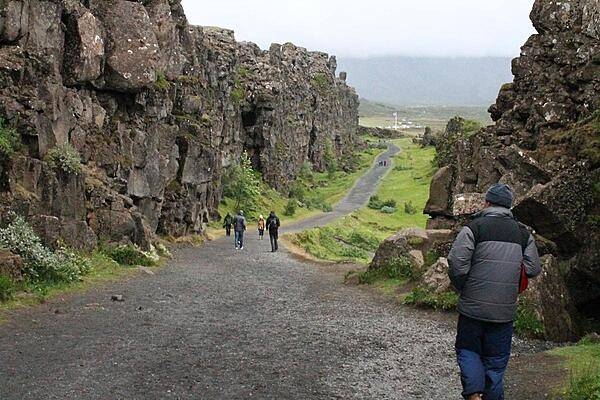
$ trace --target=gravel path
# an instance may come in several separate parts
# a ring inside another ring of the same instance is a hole
[[[268,240],[259,242],[253,229],[247,233],[245,250],[235,251],[231,238],[221,238],[201,248],[177,250],[173,261],[154,275],[142,274],[128,280],[96,288],[86,293],[58,299],[38,307],[14,312],[0,328],[0,399],[291,399],[459,399],[459,381],[453,355],[454,317],[439,317],[396,305],[377,296],[369,288],[345,286],[341,283],[344,267],[308,263],[297,259],[284,249],[270,254]],[[112,294],[123,294],[125,302],[110,301]]]
[[[285,229],[286,233],[296,232],[319,226],[322,226],[348,214],[360,208],[366,204],[379,185],[381,180],[388,172],[392,166],[391,159],[401,149],[391,142],[388,145],[388,149],[377,157],[371,169],[360,178],[346,196],[334,206],[331,212],[317,215],[299,222]],[[378,161],[388,161],[386,166],[378,166]]]

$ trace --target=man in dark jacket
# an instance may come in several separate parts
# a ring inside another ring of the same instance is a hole
[[[226,232],[226,236],[230,236],[231,229],[232,223],[233,222],[232,217],[229,212],[227,214],[224,219],[223,227],[225,228]]]
[[[272,210],[269,216],[267,219],[266,224],[269,234],[271,244],[272,252],[278,251],[278,242],[277,244],[278,236],[278,230],[280,226],[280,220]]]
[[[541,271],[540,260],[533,236],[515,220],[510,210],[514,196],[507,185],[495,184],[487,190],[485,209],[475,216],[474,220],[461,230],[454,242],[448,257],[450,279],[460,294],[458,307],[459,315],[456,343],[457,360],[461,371],[462,395],[466,399],[504,400],[503,377],[510,356],[513,325],[516,315],[518,291],[522,265],[528,277],[536,277]]]
[[[241,209],[236,216],[233,221],[234,232],[235,246],[236,249],[243,249],[243,236],[246,229],[246,222],[243,211]]]

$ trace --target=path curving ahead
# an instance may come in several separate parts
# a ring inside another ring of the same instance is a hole
[[[331,212],[320,214],[314,216],[303,220],[285,229],[286,232],[296,232],[319,226],[325,225],[364,206],[375,192],[381,180],[387,173],[392,166],[390,161],[393,156],[400,152],[400,148],[389,141],[387,150],[379,155],[374,162],[371,168],[361,177],[357,181],[347,195],[334,206]],[[384,160],[388,161],[386,166],[379,166],[378,162]]]
[[[222,238],[197,249],[190,248],[177,251],[174,260],[153,275],[141,274],[127,281],[109,284],[83,294],[73,295],[31,309],[14,312],[0,328],[0,400],[53,399],[329,399],[459,399],[459,382],[453,356],[453,323],[446,318],[435,318],[385,301],[368,289],[342,285],[343,267],[314,264],[299,260],[286,251],[270,254],[268,240],[258,241],[256,231],[249,229],[244,250],[236,251],[231,238]],[[365,190],[346,203],[356,205],[369,193]],[[111,302],[112,294],[123,294],[125,302]]]

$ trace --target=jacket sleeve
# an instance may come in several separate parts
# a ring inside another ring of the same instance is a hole
[[[526,275],[530,278],[535,277],[541,273],[541,264],[539,256],[537,247],[534,240],[533,235],[530,234],[528,241],[527,246],[523,254],[523,262],[526,271]]]
[[[453,244],[448,257],[449,269],[448,274],[451,281],[454,286],[459,292],[462,291],[471,267],[471,260],[475,247],[475,239],[472,230],[468,227],[464,227],[458,235]]]

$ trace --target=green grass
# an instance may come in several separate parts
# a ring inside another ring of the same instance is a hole
[[[550,354],[564,358],[565,367],[570,371],[570,377],[566,387],[562,390],[561,398],[565,400],[600,400],[600,343],[594,343],[584,338],[578,345],[559,348],[551,350]]]
[[[318,228],[299,234],[291,236],[292,242],[317,258],[332,261],[347,261],[365,264],[369,263],[372,256],[371,252],[347,242],[344,238],[348,238],[354,232],[379,242],[403,228],[410,227],[425,227],[428,216],[421,214],[429,195],[429,188],[430,180],[434,172],[431,162],[436,151],[432,148],[422,149],[408,138],[393,141],[402,148],[401,153],[394,157],[394,167],[400,166],[404,168],[392,168],[382,181],[376,193],[380,199],[397,201],[398,210],[392,214],[385,214],[377,210],[370,209],[366,206],[346,217],[332,223],[325,227]],[[404,202],[410,202],[418,211],[413,214],[405,212]],[[331,240],[331,232],[345,241]],[[352,257],[352,251],[347,247],[357,247],[356,256]]]

